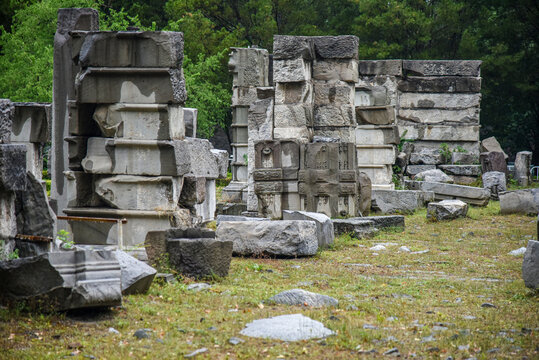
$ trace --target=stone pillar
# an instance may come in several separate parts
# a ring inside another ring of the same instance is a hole
[[[532,152],[528,151],[523,151],[516,154],[515,163],[515,178],[520,186],[528,186],[531,182],[531,177],[530,170],[532,158]]]
[[[73,60],[81,44],[81,35],[75,32],[95,31],[99,29],[99,22],[97,10],[86,8],[69,8],[67,9],[59,9],[58,16],[57,30],[54,39],[53,82],[52,129],[51,164],[51,205],[56,215],[64,215],[63,210],[67,205],[68,196],[66,192],[67,186],[64,176],[64,171],[68,170],[68,144],[63,140],[70,135],[67,126],[70,116],[70,101],[75,100],[75,77],[80,67]],[[65,221],[58,221],[58,229],[66,229],[67,225]]]
[[[395,163],[396,145],[400,142],[398,129],[396,125],[396,108],[398,104],[397,79],[402,76],[402,60],[377,60],[373,61],[359,61],[359,79],[355,91],[355,108],[357,121],[356,132],[356,138],[358,162],[358,169],[368,175],[372,182],[372,188],[380,190],[391,190],[395,188],[392,179],[393,171],[391,166]]]
[[[228,202],[248,202],[249,156],[249,124],[248,120],[249,114],[249,106],[261,98],[258,97],[257,87],[265,87],[269,86],[268,74],[269,70],[269,55],[266,49],[248,48],[231,48],[229,64],[229,69],[233,75],[232,118],[231,132],[232,138],[231,146],[233,151],[231,164],[232,176],[232,181],[223,191],[223,198]]]

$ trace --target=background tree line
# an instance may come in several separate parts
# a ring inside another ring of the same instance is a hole
[[[199,108],[199,129],[202,136],[210,136],[215,126],[225,127],[230,121],[231,78],[227,68],[229,47],[255,45],[271,50],[273,34],[310,35],[329,35],[352,34],[360,38],[360,59],[482,59],[483,95],[481,110],[482,137],[495,135],[509,154],[531,149],[534,153],[534,163],[539,165],[539,58],[538,50],[539,28],[539,3],[535,0],[246,0],[142,0],[135,2],[123,0],[4,0],[7,4],[0,9],[0,96],[17,101],[37,101],[50,102],[52,98],[52,58],[57,9],[63,7],[93,7],[99,9],[101,28],[105,30],[120,30],[132,25],[145,29],[183,31],[185,39],[185,57],[184,68],[189,96],[187,106]]]

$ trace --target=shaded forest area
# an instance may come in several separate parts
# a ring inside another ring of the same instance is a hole
[[[52,58],[57,9],[64,7],[93,7],[99,9],[102,30],[122,30],[129,26],[137,26],[141,29],[183,31],[185,39],[185,53],[184,68],[189,96],[187,106],[199,108],[199,131],[202,136],[210,136],[216,126],[226,127],[230,122],[231,77],[227,68],[229,47],[254,45],[272,50],[273,34],[308,35],[356,35],[360,38],[359,59],[482,59],[482,101],[481,110],[482,138],[495,135],[506,151],[512,155],[521,150],[533,150],[533,164],[539,164],[539,2],[534,0],[228,0],[141,0],[134,2],[125,0],[5,0],[0,11],[0,98],[10,98],[14,101],[35,101],[50,102],[52,98]]]

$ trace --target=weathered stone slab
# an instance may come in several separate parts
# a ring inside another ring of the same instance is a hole
[[[172,103],[183,104],[187,97],[183,75],[181,69],[151,68],[124,68],[120,67],[112,68],[88,67],[79,74],[76,81],[77,100],[81,103],[128,103],[141,104]]]
[[[413,152],[410,157],[410,163],[416,165],[436,165],[444,163],[444,159],[439,149],[432,149],[424,148],[419,150],[419,152]]]
[[[233,243],[231,240],[225,241],[215,239],[215,233],[212,232],[213,238],[207,234],[196,236],[198,234],[174,234],[174,238],[169,238],[167,242],[167,250],[171,264],[178,272],[185,276],[193,277],[198,279],[215,275],[223,277],[228,275],[232,255]]]
[[[7,191],[14,191],[25,190],[26,186],[26,145],[4,144],[0,144],[0,189]]]
[[[398,144],[400,141],[398,127],[396,126],[387,126],[365,125],[358,125],[355,129],[356,144],[361,145],[371,144],[375,145],[379,145]]]
[[[379,230],[374,227],[374,221],[368,219],[360,218],[351,218],[347,219],[332,219],[334,227],[335,236],[345,234],[349,234],[354,237],[358,238],[362,238],[369,237],[375,234]]]
[[[314,48],[309,37],[303,36],[277,35],[274,35],[273,48],[273,57],[275,60],[284,59],[291,59],[302,58],[308,60],[314,59]]]
[[[481,93],[475,93],[471,94],[463,93],[402,93],[399,97],[400,108],[417,109],[458,109],[479,108],[481,99]]]
[[[174,68],[181,68],[183,60],[183,48],[184,46],[183,33],[179,32],[133,31],[99,31],[86,34],[80,50],[79,62],[82,67],[141,67]]]
[[[446,173],[451,175],[464,176],[477,176],[481,175],[481,166],[479,165],[439,165],[438,168],[442,170]]]
[[[314,255],[318,248],[318,240],[316,234],[316,225],[314,221],[305,221],[284,220],[280,221],[257,221],[221,222],[217,228],[216,236],[218,240],[234,242],[233,253],[240,255],[254,255],[267,254],[273,256],[305,256]]]
[[[268,221],[271,220],[266,218],[250,217],[238,215],[219,215],[218,214],[216,222],[218,226],[221,222],[234,221]]]
[[[306,126],[296,127],[286,126],[288,127],[274,127],[274,139],[279,140],[290,139],[294,139],[299,141],[305,143],[309,142],[312,137],[312,133]]]
[[[12,125],[15,113],[15,108],[13,103],[8,99],[0,99],[0,144],[7,144],[11,142]]]
[[[315,36],[311,38],[313,42],[316,56],[325,59],[358,59],[358,51],[359,41],[358,37],[351,35],[342,35],[340,36]]]
[[[155,269],[143,262],[120,250],[116,250],[115,254],[121,269],[121,277],[122,295],[143,294],[148,291],[157,272]]]
[[[121,103],[123,104],[101,105],[96,108],[93,118],[99,126],[104,137],[112,137],[130,139],[153,140],[182,140],[185,136],[185,126],[183,117],[184,111],[179,105],[149,104],[129,104]]]
[[[522,276],[525,284],[528,288],[535,289],[539,289],[539,241],[533,240],[529,240],[526,249],[524,256],[522,267]]]
[[[428,204],[427,211],[427,219],[433,221],[450,220],[455,219],[461,217],[466,217],[468,209],[468,204],[462,201],[458,200],[445,200],[438,202],[432,202]]]
[[[128,210],[152,210],[156,211],[171,210],[176,210],[183,183],[183,179],[179,177],[149,177],[125,175],[118,175],[97,180],[95,184],[95,191],[108,205],[114,208]]]
[[[427,124],[451,123],[464,124],[479,124],[479,107],[471,107],[473,108],[451,110],[441,109],[400,109],[397,116],[399,120]]]
[[[410,76],[405,79],[400,80],[398,83],[398,90],[405,92],[445,93],[479,93],[481,90],[481,78],[477,77],[457,77],[453,76],[441,77],[420,77]]]
[[[420,208],[424,208],[428,202],[434,201],[434,193],[414,190],[373,190],[373,208],[384,213],[411,213]]]
[[[405,227],[405,217],[402,215],[387,215],[383,216],[368,216],[355,219],[362,220],[366,220],[373,221],[375,229],[384,229],[391,228],[397,230],[404,231]]]
[[[480,126],[476,125],[454,124],[455,125],[417,124],[401,123],[399,125],[400,132],[405,140],[421,140],[445,142],[460,141],[472,141],[477,142],[479,139],[479,132]]]
[[[16,142],[21,142],[44,143],[50,141],[51,104],[33,103],[15,103],[15,113],[13,119],[11,141]]]
[[[358,164],[358,170],[364,173],[368,176],[372,183],[372,187],[375,188],[380,185],[387,184],[392,184],[392,174],[393,174],[391,165],[364,164]]]
[[[445,141],[427,140],[416,139],[413,144],[414,146],[414,152],[417,153],[424,149],[428,149],[428,151],[440,151],[442,144],[446,144],[448,146],[448,150],[452,152],[461,151],[469,153],[479,157],[479,143],[476,141]],[[452,159],[448,158],[449,159],[444,159],[444,163],[448,162]]]
[[[338,139],[342,142],[355,143],[355,135],[353,126],[341,126],[343,127],[335,126],[317,126],[313,127],[312,136],[316,136],[328,138],[334,138]]]
[[[315,307],[338,306],[338,300],[332,297],[325,295],[314,293],[300,289],[294,289],[290,290],[284,291],[268,299],[268,302],[272,303],[288,305],[294,305]]]
[[[493,171],[497,171],[505,173],[507,177],[508,171],[506,160],[502,152],[484,152],[479,155],[482,171],[484,173]]]
[[[303,211],[283,210],[283,220],[302,220],[313,221],[316,223],[318,243],[318,247],[322,249],[326,248],[332,245],[334,241],[334,233],[333,224],[330,218],[324,214]]]
[[[17,223],[15,203],[16,203],[15,197],[15,193],[12,192],[0,191],[0,209],[2,216],[0,216],[0,239],[7,239],[14,238],[17,233]]]
[[[273,82],[278,83],[299,82],[311,80],[312,75],[310,63],[301,58],[283,60],[279,60],[274,58],[273,63]]]
[[[409,76],[413,75],[418,76],[469,76],[476,77],[480,76],[480,68],[482,61],[476,60],[403,60],[403,71]]]
[[[372,197],[373,186],[371,178],[364,172],[360,171],[358,175],[359,191],[359,202],[358,200],[359,214],[361,216],[365,216],[369,214],[371,209]]]
[[[539,213],[539,189],[523,189],[525,190],[520,190],[500,192],[499,194],[501,213],[504,214],[521,213],[519,214],[534,215]]]
[[[506,155],[501,146],[495,137],[488,137],[490,138],[483,139],[481,142],[481,152],[501,152],[504,154],[504,158],[507,160],[508,158],[507,153]]]
[[[269,66],[269,55],[267,50],[255,48],[239,48],[233,47],[232,46],[228,65],[229,71],[233,73],[233,82],[234,86],[245,87],[249,87],[268,86]]]
[[[418,175],[417,174],[425,171],[430,170],[436,169],[436,165],[407,165],[406,170],[406,174],[412,176]]]
[[[197,130],[198,109],[192,108],[183,108],[183,120],[185,128],[185,136],[188,137],[192,137],[196,138]]]
[[[346,127],[355,125],[355,111],[354,106],[349,104],[335,105],[325,104],[327,105],[315,105],[314,110],[314,118],[313,123],[315,127]]]
[[[355,108],[357,123],[361,125],[367,124],[380,125],[387,125],[395,123],[395,110],[394,106],[378,106],[360,107],[356,106]]]
[[[312,68],[312,76],[314,80],[331,81],[342,81],[352,83],[357,82],[358,76],[358,63],[355,61],[336,59],[326,59],[322,60],[318,59],[313,61]]]
[[[297,104],[285,104],[281,105],[274,105],[274,124],[276,128],[297,127],[303,127],[310,126],[312,123],[313,116],[311,107],[307,105]]]
[[[240,334],[251,337],[259,338],[274,339],[285,341],[296,341],[323,338],[334,334],[334,332],[324,327],[322,323],[313,320],[301,314],[293,314],[289,315],[283,315],[265,319],[255,320],[247,324],[245,328],[241,330]]]
[[[49,205],[47,194],[42,184],[32,173],[28,172],[26,175],[26,189],[21,191],[17,191],[17,205],[16,209],[17,223],[17,230],[19,234],[50,237],[54,237],[56,233],[55,228],[55,223],[56,217]]]
[[[161,212],[137,210],[125,210],[105,208],[69,208],[64,210],[65,214],[69,216],[90,217],[101,217],[115,220],[125,218],[128,222],[121,225],[123,230],[119,231],[119,223],[103,223],[83,221],[69,221],[70,232],[76,240],[78,244],[97,245],[113,245],[120,246],[124,249],[133,250],[137,255],[140,260],[145,260],[146,256],[144,248],[139,247],[145,242],[146,236],[150,231],[166,230],[174,227],[187,226],[191,226],[191,216],[188,209],[178,209],[174,211],[161,211]]]
[[[243,87],[234,86],[232,89],[232,97],[231,106],[248,106],[255,101],[258,100],[257,91],[257,87],[247,87],[241,86]]]
[[[432,191],[435,195],[435,200],[458,199],[469,204],[481,206],[484,206],[488,204],[490,196],[490,190],[474,187],[434,182],[418,181],[407,181],[405,183],[405,188],[412,190]]]
[[[176,176],[181,176],[187,173],[201,172],[201,176],[217,178],[217,164],[210,151],[211,146],[207,140],[190,138],[182,141],[140,140],[96,138],[88,138],[87,155],[82,162],[83,169],[87,172],[97,174],[116,174],[157,176],[161,175]]]
[[[179,201],[180,205],[188,208],[192,208],[195,204],[199,204],[205,201],[206,195],[206,178],[203,177],[185,176],[183,178],[183,184]]]
[[[313,86],[311,82],[284,82],[275,84],[275,104],[279,105],[284,104],[311,104],[313,100]]]
[[[194,204],[195,214],[200,217],[202,222],[212,221],[215,217],[217,200],[216,197],[216,179],[206,179],[205,188],[205,197],[203,202],[198,204]]]
[[[16,301],[27,300],[33,303],[57,310],[64,310],[84,308],[117,306],[121,305],[122,295],[120,266],[113,252],[109,251],[69,251],[65,252],[52,252],[33,257],[29,257],[0,262],[0,281],[3,285],[3,290],[0,295],[4,301]]]
[[[451,163],[455,165],[462,165],[466,164],[468,165],[475,164],[479,164],[479,158],[478,154],[474,153],[462,152],[452,152],[451,157]]]
[[[402,76],[402,60],[360,60],[359,63],[359,73],[362,75],[381,75],[398,76]]]
[[[531,177],[530,170],[532,159],[533,152],[527,151],[523,151],[516,154],[515,163],[515,178],[520,186],[528,186],[531,182]]]
[[[68,166],[70,170],[78,171],[82,169],[82,161],[87,153],[87,147],[88,137],[82,136],[71,136],[64,139],[68,145]]]
[[[352,105],[354,101],[355,93],[355,86],[352,84],[342,82],[334,83],[330,83],[322,82],[324,83],[315,82],[314,87],[314,103],[317,105],[322,105],[326,104],[337,105],[341,104]]]
[[[395,163],[396,155],[396,150],[395,146],[391,145],[356,145],[357,151],[357,163],[361,165],[373,164],[380,165],[390,165]]]
[[[492,199],[498,200],[499,196],[499,193],[507,191],[506,180],[506,175],[502,172],[493,171],[487,172],[482,174],[483,187],[490,190]]]
[[[224,150],[216,149],[210,149],[211,153],[213,154],[215,158],[217,163],[218,173],[218,178],[221,179],[226,179],[228,171],[229,161],[229,156],[228,151]]]

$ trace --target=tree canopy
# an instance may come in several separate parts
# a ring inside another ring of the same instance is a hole
[[[328,35],[351,34],[360,38],[359,54],[361,59],[479,59],[483,61],[482,70],[483,79],[481,112],[482,136],[495,135],[509,153],[530,149],[534,151],[534,162],[539,164],[539,58],[537,42],[539,38],[539,3],[534,0],[226,0],[143,0],[135,2],[123,0],[13,0],[0,11],[0,95],[16,101],[50,101],[52,96],[52,51],[57,9],[63,7],[93,7],[99,9],[102,29],[123,29],[130,25],[148,29],[182,31],[185,39],[185,73],[189,96],[187,106],[199,108],[200,134],[210,136],[215,125],[226,126],[230,121],[230,98],[231,78],[226,68],[230,46],[256,45],[272,51],[273,34],[310,35]]]

